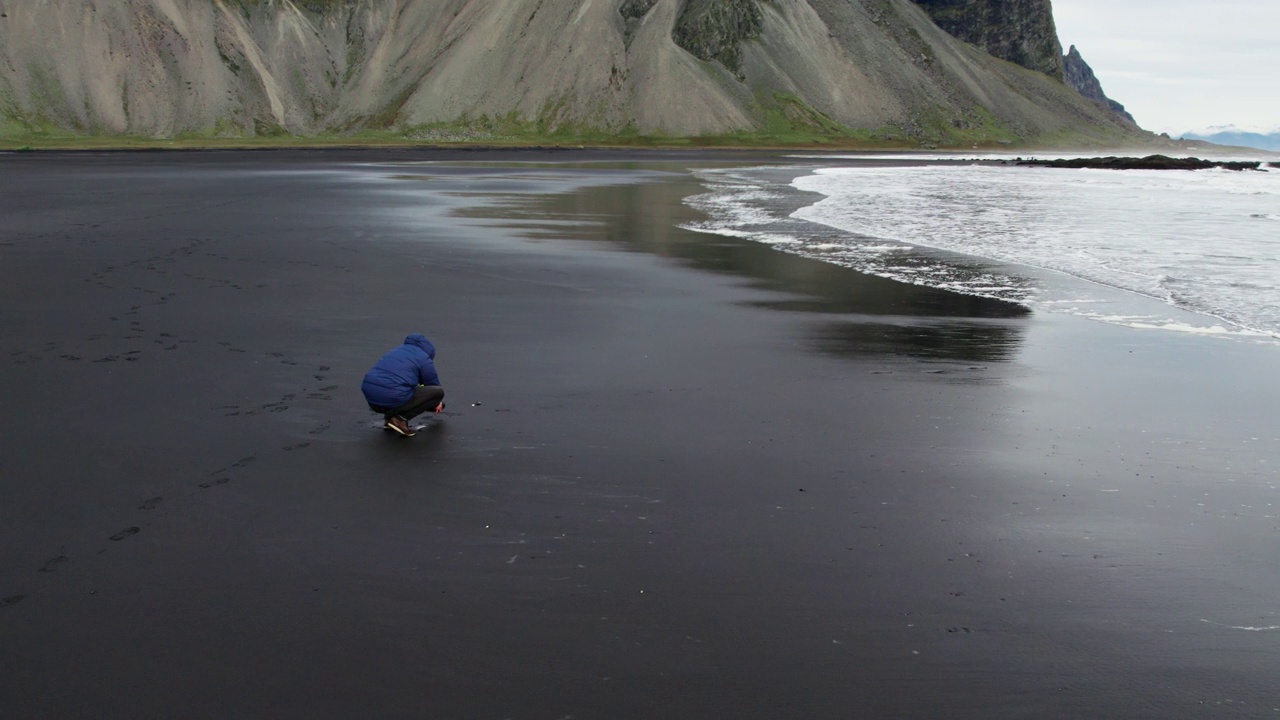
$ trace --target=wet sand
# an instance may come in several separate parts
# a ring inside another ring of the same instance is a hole
[[[882,280],[742,242],[679,229],[696,214],[679,201],[699,189],[687,167],[781,159],[710,153],[429,152],[0,154],[0,398],[4,468],[0,486],[0,717],[836,718],[1270,717],[1280,713],[1280,579],[1275,558],[1280,453],[1276,348],[1120,328]],[[432,338],[449,408],[409,440],[383,433],[358,392],[367,365],[411,331]]]

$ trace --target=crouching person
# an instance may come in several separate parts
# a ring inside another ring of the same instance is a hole
[[[441,412],[444,408],[444,391],[434,365],[435,347],[424,335],[414,333],[407,336],[404,343],[383,355],[365,375],[361,388],[370,408],[385,416],[384,428],[409,438],[416,434],[408,422],[425,411]]]

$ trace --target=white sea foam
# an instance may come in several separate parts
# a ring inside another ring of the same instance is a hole
[[[1271,223],[1280,217],[1280,172],[1067,170],[1037,167],[952,162],[917,166],[863,164],[824,168],[795,178],[790,195],[766,169],[702,172],[711,192],[688,201],[711,217],[692,229],[753,239],[792,252],[846,265],[880,277],[1018,302],[1050,311],[1071,313],[1130,327],[1271,340],[1280,339],[1280,234]],[[1163,312],[1141,305],[1147,297],[1173,307]]]
[[[1201,622],[1229,629],[1253,632],[1267,632],[1280,630],[1280,626],[1232,626],[1221,623],[1214,622],[1206,619],[1201,619]]]

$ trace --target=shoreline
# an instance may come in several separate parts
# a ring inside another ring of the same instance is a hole
[[[698,187],[687,168],[723,156],[704,152],[631,167],[369,166],[329,156],[317,174],[315,156],[222,157],[211,174],[199,154],[142,164],[121,156],[13,164],[0,192],[0,286],[6,309],[4,451],[14,460],[0,525],[0,598],[22,597],[0,608],[2,693],[18,714],[139,716],[740,717],[1171,717],[1213,707],[1242,718],[1269,706],[1279,663],[1263,628],[1280,625],[1268,555],[1280,458],[1274,424],[1273,349],[1146,333],[867,276],[751,243],[679,229],[697,214],[680,200]],[[436,342],[448,409],[411,440],[387,438],[359,400],[358,377],[385,348],[418,330]]]
[[[413,140],[326,140],[304,137],[260,140],[230,137],[213,143],[203,139],[126,138],[112,143],[109,137],[63,137],[49,140],[36,135],[0,137],[0,152],[97,152],[306,151],[328,150],[377,152],[386,150],[447,152],[487,150],[517,152],[532,150],[665,152],[669,151],[706,152],[919,152],[923,153],[970,152],[1060,152],[1077,153],[1117,151],[1149,152],[1160,151],[1245,151],[1264,153],[1269,151],[1252,148],[1217,145],[1203,141],[1162,139],[1155,136],[1147,143],[1135,145],[1109,145],[1093,143],[1046,145],[1034,142],[1004,143],[981,143],[977,145],[937,146],[907,143],[778,142],[745,143],[711,138],[674,138],[618,143],[573,140],[555,141],[427,143]]]

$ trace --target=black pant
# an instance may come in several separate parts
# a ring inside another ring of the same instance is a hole
[[[424,412],[433,411],[443,399],[444,391],[442,387],[434,385],[430,386],[420,385],[415,388],[413,396],[404,404],[395,408],[390,408],[369,404],[370,408],[376,412],[383,413],[388,421],[397,415],[407,421]]]

